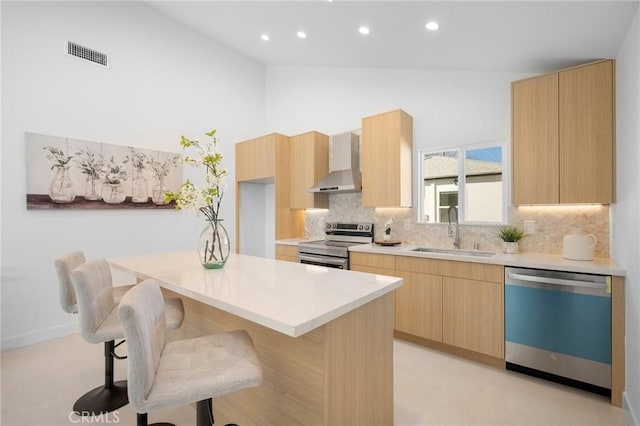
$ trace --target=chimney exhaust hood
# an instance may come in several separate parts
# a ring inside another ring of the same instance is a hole
[[[351,131],[330,136],[329,155],[329,174],[320,180],[312,187],[307,191],[318,193],[339,193],[360,192],[362,189],[362,176],[360,171],[359,152],[359,136]]]

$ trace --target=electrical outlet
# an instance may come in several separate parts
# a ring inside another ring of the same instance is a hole
[[[530,235],[536,234],[535,233],[535,221],[533,220],[524,220],[523,225],[524,223],[524,233]]]
[[[411,219],[407,218],[408,219],[404,219],[404,230],[410,230],[411,228],[411,223],[412,225]]]

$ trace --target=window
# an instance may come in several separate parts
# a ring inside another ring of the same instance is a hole
[[[453,207],[458,209],[461,223],[503,224],[506,220],[506,186],[504,182],[503,152],[504,142],[493,143],[439,151],[420,151],[420,213],[419,221],[427,223],[446,223],[449,219],[449,213]]]

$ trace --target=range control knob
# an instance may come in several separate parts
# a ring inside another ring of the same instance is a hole
[[[329,223],[327,223],[326,226],[327,229],[330,229],[331,228],[331,224]]]
[[[359,225],[358,228],[358,230],[362,230],[363,229],[363,225]]]
[[[365,225],[365,229],[367,232],[370,228],[370,226],[369,225]]]

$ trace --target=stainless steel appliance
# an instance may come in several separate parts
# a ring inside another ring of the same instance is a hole
[[[358,192],[362,191],[362,177],[360,169],[360,140],[357,134],[350,132],[343,133],[331,136],[329,148],[329,174],[316,183],[313,187],[309,188],[309,192],[333,193]]]
[[[303,263],[341,269],[349,269],[349,255],[348,248],[353,245],[364,244],[373,242],[373,232],[374,227],[373,223],[344,223],[333,222],[325,224],[325,239],[298,244],[298,262]]]
[[[611,312],[610,277],[606,276],[521,268],[506,267],[505,272],[505,354],[508,369],[529,374],[609,396],[611,387]]]

